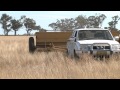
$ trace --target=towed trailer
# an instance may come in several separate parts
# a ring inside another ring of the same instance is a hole
[[[52,32],[48,31],[50,32],[36,32],[35,35],[35,39],[32,37],[29,38],[29,52],[33,52],[32,53],[37,50],[38,51],[47,51],[56,50],[60,50],[65,51],[67,48],[66,44],[67,46],[67,41],[71,35],[72,33],[72,31],[64,32],[55,32],[57,31],[54,32],[50,31]]]

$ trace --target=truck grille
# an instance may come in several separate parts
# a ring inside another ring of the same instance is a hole
[[[110,46],[107,44],[94,44],[93,46],[93,50],[110,50]]]

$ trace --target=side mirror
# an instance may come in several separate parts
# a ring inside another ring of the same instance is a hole
[[[75,39],[73,38],[69,38],[68,41],[73,41]]]
[[[75,37],[71,37],[66,41],[76,41],[76,38]]]
[[[74,38],[74,36],[69,37],[72,38]]]
[[[115,36],[114,38],[117,42],[119,40],[119,36]]]

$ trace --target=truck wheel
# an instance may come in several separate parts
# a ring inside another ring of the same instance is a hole
[[[66,51],[66,55],[68,56],[68,48]]]
[[[68,49],[66,51],[66,56],[69,57],[70,55],[70,53]]]
[[[79,59],[79,57],[76,53],[74,49],[74,58]]]
[[[29,52],[32,53],[35,51],[34,39],[35,38],[31,37],[29,39]]]

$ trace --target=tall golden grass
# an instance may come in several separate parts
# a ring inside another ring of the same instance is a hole
[[[66,56],[64,52],[57,51],[55,52],[35,52],[34,54],[30,54],[28,50],[28,40],[29,36],[1,36],[0,39],[0,78],[3,79],[109,79],[120,78],[120,56],[114,56],[107,60],[99,61],[101,60],[96,60],[89,55],[85,55],[85,54],[79,59],[72,59]]]

